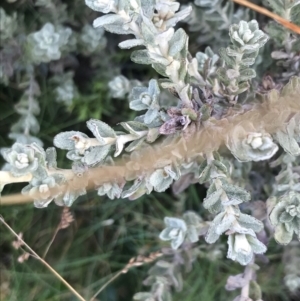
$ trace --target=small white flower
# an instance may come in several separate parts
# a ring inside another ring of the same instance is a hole
[[[78,135],[75,135],[70,138],[70,139],[74,140],[75,148],[76,149],[78,150],[80,154],[84,154],[85,150],[86,150],[91,146],[90,141],[90,140]]]
[[[255,136],[254,137],[250,135],[248,136],[247,143],[251,145],[253,149],[256,149],[262,146],[263,142],[261,135],[262,134],[259,134]]]
[[[17,157],[15,163],[15,167],[19,169],[21,169],[27,167],[29,164],[29,159],[27,155],[28,154],[23,153],[19,153],[18,155],[17,153]]]
[[[179,234],[179,231],[181,230],[177,229],[172,229],[169,233],[169,237],[172,239],[176,238]]]
[[[286,286],[287,286],[290,291],[295,293],[300,287],[300,278],[296,273],[294,274],[290,274],[285,276],[284,278],[284,282]]]
[[[114,79],[109,82],[108,85],[111,94],[113,98],[117,98],[120,99],[124,98],[126,94],[130,92],[130,88],[131,88],[130,82],[125,76],[121,75],[114,77]]]
[[[200,71],[203,67],[202,68],[200,67],[199,66],[198,60],[195,58],[194,57],[190,63],[188,63],[188,71],[189,75],[194,77],[198,80],[200,84],[205,84],[205,82],[204,80],[200,74],[198,70],[199,67]]]
[[[98,51],[104,48],[106,44],[106,39],[104,36],[104,29],[102,28],[98,28],[96,29],[91,26],[92,25],[86,24],[85,25],[80,36],[80,40],[82,47],[81,51],[86,55],[90,55],[92,53],[96,51]]]
[[[130,4],[135,10],[139,9],[140,6],[139,5],[136,0],[130,0]]]
[[[45,193],[49,192],[49,189],[47,184],[43,184],[39,186],[39,190],[41,193]]]
[[[187,233],[187,226],[185,221],[179,218],[165,217],[164,221],[166,225],[166,228],[161,232],[159,236],[161,240],[167,241],[171,240],[171,245],[173,249],[178,249],[181,244],[183,243]]]
[[[21,176],[36,170],[38,166],[38,161],[35,150],[39,151],[39,148],[35,149],[35,144],[25,145],[20,143],[16,143],[9,149],[3,149],[1,152],[4,158],[11,166],[10,172],[15,176]]]
[[[46,199],[51,198],[51,194],[49,190],[48,184],[41,184],[38,188],[38,189],[42,196],[42,199]]]
[[[168,30],[156,35],[154,43],[158,46],[159,49],[161,54],[165,57],[169,56],[168,55],[169,47],[169,42],[173,36],[174,34],[174,28],[169,28]]]
[[[57,87],[56,87],[54,91],[56,95],[56,101],[59,102],[65,103],[66,106],[71,105],[73,100],[76,96],[77,92],[76,87],[72,79],[68,79],[64,81],[64,79],[62,79],[63,82]]]
[[[238,262],[243,265],[247,265],[252,259],[255,254],[263,254],[266,250],[266,246],[261,242],[257,238],[253,230],[242,228],[244,227],[238,227],[236,230],[240,231],[228,236],[228,246],[229,246],[228,250],[227,257],[233,260]]]
[[[240,253],[247,255],[251,253],[252,251],[251,247],[245,235],[246,234],[237,234],[235,235],[234,250],[235,252]]]
[[[103,13],[115,12],[116,10],[116,5],[114,0],[85,0],[86,5],[93,9],[93,10],[102,12]]]
[[[260,161],[269,159],[278,151],[278,147],[273,141],[272,137],[268,133],[252,132],[249,133],[248,126],[244,128],[243,126],[237,125],[228,135],[226,139],[226,144],[229,149],[234,156],[241,162],[256,161]]]

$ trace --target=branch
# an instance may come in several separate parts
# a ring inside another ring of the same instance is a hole
[[[33,199],[27,195],[23,195],[19,193],[17,194],[13,194],[7,195],[3,197],[0,196],[0,206],[15,205],[20,205],[30,203],[34,202],[33,201]]]
[[[0,171],[0,185],[4,185],[12,183],[19,183],[26,182],[30,182],[32,178],[32,175],[29,173],[23,176],[17,177],[13,176],[9,171]]]
[[[253,10],[269,17],[278,22],[285,27],[294,32],[298,34],[300,34],[300,27],[293,23],[292,23],[276,14],[275,14],[268,10],[264,8],[245,0],[232,0],[232,1],[244,6],[245,6]]]
[[[221,146],[225,144],[227,137],[233,133],[236,126],[242,127],[245,132],[260,132],[263,130],[272,135],[284,127],[291,117],[300,112],[300,104],[298,100],[300,91],[300,80],[296,76],[285,89],[290,91],[287,95],[281,96],[275,91],[271,92],[269,98],[262,102],[246,109],[238,114],[236,111],[229,112],[223,119],[218,120],[212,117],[207,121],[202,123],[200,129],[194,132],[183,133],[180,139],[175,139],[168,144],[164,141],[155,145],[143,148],[134,152],[136,156],[124,156],[115,161],[115,166],[102,166],[95,168],[91,168],[84,174],[80,183],[86,183],[85,180],[89,181],[86,190],[95,188],[95,181],[98,186],[108,183],[122,181],[129,179],[135,179],[149,173],[153,173],[157,168],[158,162],[175,162],[184,161],[197,158],[201,155],[220,150]],[[2,197],[0,205],[8,205],[14,203],[26,203],[33,199],[33,197],[19,195],[13,197],[7,196]],[[10,183],[15,183],[20,182],[26,178],[20,177],[14,177],[7,171],[0,171],[0,184],[8,184],[6,179],[10,179]],[[53,169],[50,173],[61,173],[65,175],[67,180],[71,180],[74,176],[73,170],[61,169]],[[61,192],[71,190],[71,186],[65,185],[59,188]],[[53,194],[58,191],[50,190]],[[39,194],[33,196],[38,199]]]

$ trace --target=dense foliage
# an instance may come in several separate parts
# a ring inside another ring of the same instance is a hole
[[[82,237],[95,230],[98,234],[96,240],[100,247],[115,254],[118,268],[125,274],[135,266],[150,264],[143,287],[125,289],[125,298],[113,288],[106,300],[139,300],[143,301],[196,300],[194,275],[206,278],[197,260],[205,258],[207,267],[220,267],[212,277],[219,278],[218,273],[227,273],[226,291],[237,291],[220,296],[216,287],[214,295],[202,297],[206,300],[262,301],[272,300],[272,296],[286,300],[300,297],[299,251],[300,229],[300,145],[300,37],[281,25],[230,1],[216,0],[196,0],[192,3],[169,0],[89,0],[72,1],[54,0],[7,0],[0,9],[0,79],[4,121],[1,153],[5,163],[0,173],[0,188],[5,196],[12,185],[46,215],[55,204],[65,208],[54,238],[59,230],[67,228],[73,220],[69,207],[83,217],[85,201],[101,212],[101,222],[93,223],[99,217],[91,215],[90,228],[83,226]],[[300,0],[267,0],[255,2],[296,25],[300,25]],[[275,271],[281,274],[286,291],[264,288],[265,279]],[[91,297],[98,284],[77,285],[86,299]],[[21,299],[11,286],[4,295],[5,300]],[[52,298],[46,294],[44,300],[69,300],[69,296],[57,295]],[[12,267],[5,265],[5,275],[12,283],[16,283],[9,274]],[[85,248],[81,238],[73,248]],[[229,261],[238,263],[232,271],[227,265]],[[96,256],[92,246],[85,256]],[[136,258],[124,263],[123,255]],[[191,275],[191,280],[185,284],[184,275]],[[9,207],[1,213],[10,217]],[[28,259],[29,255],[19,258],[20,263]],[[200,290],[210,285],[202,281]],[[78,228],[88,222],[78,221]],[[131,227],[142,228],[136,233]],[[123,235],[125,241],[116,243]]]

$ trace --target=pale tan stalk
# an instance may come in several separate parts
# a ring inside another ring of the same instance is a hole
[[[32,249],[31,249],[29,245],[26,244],[24,240],[22,240],[16,232],[5,222],[4,218],[0,215],[0,221],[17,239],[21,241],[30,253],[30,255],[31,255],[38,260],[45,266],[54,274],[56,278],[60,280],[78,299],[82,301],[86,301],[67,281],[63,278],[43,259]]]
[[[298,34],[300,34],[300,27],[293,23],[291,23],[291,22],[268,10],[264,8],[245,0],[230,0],[232,1],[244,6],[245,6],[253,10],[269,17],[278,22],[285,27],[294,32]]]

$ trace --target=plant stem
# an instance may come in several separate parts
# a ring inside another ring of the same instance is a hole
[[[55,271],[48,263],[44,260],[20,238],[16,232],[5,222],[4,218],[0,215],[0,220],[4,226],[6,226],[11,233],[19,240],[20,240],[31,253],[31,255],[37,259],[51,271],[55,276],[57,278],[75,295],[78,299],[82,301],[86,301],[72,286]]]
[[[250,282],[252,280],[253,276],[253,272],[254,272],[253,268],[254,260],[252,260],[246,267],[244,272],[244,276],[243,278],[247,281],[246,285],[242,287],[241,292],[241,297],[245,299],[249,298]]]
[[[112,282],[121,274],[122,274],[122,271],[124,270],[122,270],[117,273],[108,281],[96,292],[90,300],[90,301],[94,301],[97,296],[98,295]]]
[[[26,195],[22,195],[21,193],[17,194],[13,194],[4,196],[0,196],[0,206],[11,205],[17,205],[31,203],[33,202],[33,200],[30,196]]]
[[[58,232],[59,232],[60,228],[60,222],[56,229],[51,240],[47,246],[47,247],[44,253],[42,258],[45,259],[46,256],[48,252],[56,237]]]

